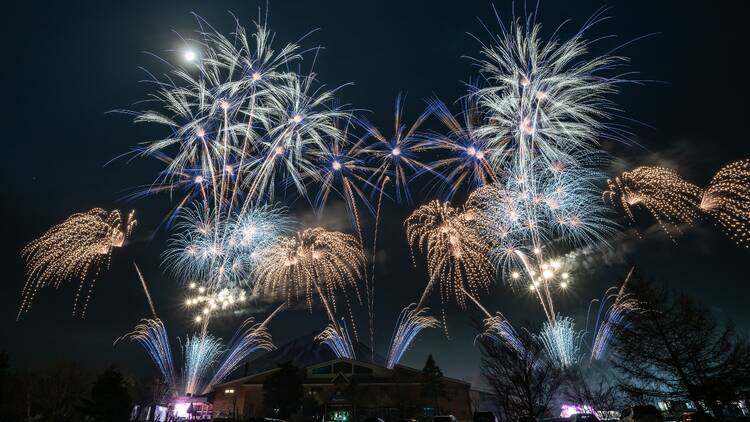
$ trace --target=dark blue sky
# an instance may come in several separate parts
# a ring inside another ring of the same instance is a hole
[[[157,66],[142,50],[166,55],[181,44],[173,31],[189,36],[195,27],[192,10],[226,33],[233,23],[229,10],[246,23],[257,16],[259,1],[39,2],[9,5],[4,21],[4,109],[2,170],[2,261],[4,272],[0,296],[0,347],[10,351],[14,365],[23,365],[65,356],[98,367],[112,362],[138,372],[149,366],[145,355],[133,345],[111,346],[114,339],[134,326],[148,311],[130,262],[138,261],[153,289],[154,299],[173,336],[184,335],[192,326],[181,311],[182,294],[158,266],[165,233],[155,230],[168,207],[163,197],[127,203],[120,200],[129,189],[152,179],[159,167],[150,161],[105,163],[154,133],[147,128],[135,126],[124,116],[105,112],[128,107],[146,95],[139,66]],[[643,79],[660,81],[626,87],[616,99],[628,116],[645,124],[632,123],[633,139],[648,149],[616,147],[611,150],[628,163],[671,163],[692,181],[704,185],[722,164],[750,156],[746,124],[748,15],[744,1],[692,7],[681,1],[630,1],[541,1],[540,18],[548,32],[568,18],[576,28],[601,6],[610,6],[611,19],[592,30],[592,36],[615,34],[617,38],[601,42],[601,53],[644,34],[659,33],[620,49]],[[305,46],[324,45],[315,70],[328,86],[355,82],[340,93],[342,101],[371,111],[368,118],[380,127],[390,127],[394,100],[399,91],[407,92],[406,117],[411,120],[424,109],[424,99],[434,94],[450,103],[464,92],[461,83],[476,74],[465,55],[476,55],[480,46],[466,32],[488,39],[477,17],[497,29],[489,0],[452,2],[387,0],[368,2],[322,1],[270,1],[270,24],[280,42],[293,41],[314,28],[321,29],[307,38]],[[21,322],[14,322],[24,267],[18,253],[23,245],[72,213],[96,207],[136,208],[141,223],[133,242],[115,255],[111,271],[100,278],[86,320],[71,318],[72,284],[42,292],[28,315]],[[679,290],[689,292],[747,331],[750,326],[747,250],[740,250],[706,224],[673,242],[659,234],[622,243],[623,258],[638,263],[642,272]],[[412,269],[401,224],[409,209],[388,207],[380,243],[386,251],[386,264],[379,270],[377,282],[376,347],[383,354],[399,309],[417,297],[425,283],[424,268]],[[438,330],[426,333],[406,356],[405,363],[420,367],[430,351],[449,376],[462,377],[475,375],[478,359],[468,314],[448,305],[450,341]],[[577,275],[576,291],[557,305],[563,313],[581,315],[590,300],[621,279],[626,270],[623,265],[601,266]],[[538,323],[542,315],[539,305],[499,284],[484,299],[490,309],[499,309],[516,322]],[[324,326],[323,314],[298,311],[285,314],[270,327],[277,344]],[[217,323],[218,334],[229,335],[237,319]],[[494,3],[507,22],[512,9],[510,1]]]

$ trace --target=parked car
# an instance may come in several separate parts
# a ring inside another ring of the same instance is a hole
[[[473,422],[497,422],[497,418],[495,416],[492,412],[485,411],[483,412],[474,412],[473,417]]]
[[[716,418],[706,413],[690,412],[682,414],[679,418],[679,422],[711,422],[716,421]]]
[[[591,413],[578,413],[571,416],[570,419],[571,422],[599,422],[599,420],[597,416]]]
[[[620,422],[664,422],[664,419],[662,415],[654,405],[639,405],[626,408],[621,413]]]
[[[440,415],[438,416],[434,416],[432,420],[432,422],[458,422],[456,417],[452,415]]]

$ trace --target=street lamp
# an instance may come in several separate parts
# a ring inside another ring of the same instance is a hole
[[[236,417],[236,396],[234,395],[235,391],[234,389],[225,389],[224,392],[227,395],[231,395],[232,397],[232,418],[235,419]]]

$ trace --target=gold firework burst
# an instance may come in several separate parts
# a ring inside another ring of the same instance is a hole
[[[254,272],[256,279],[256,289],[266,292],[283,291],[289,301],[304,290],[309,308],[316,293],[320,298],[332,323],[335,323],[336,293],[351,286],[359,299],[357,281],[361,278],[365,260],[362,250],[355,237],[341,232],[328,231],[322,228],[313,228],[304,230],[291,237],[283,237],[277,242],[258,252],[258,264]]]
[[[703,192],[701,188],[686,181],[674,170],[662,167],[654,167],[642,166],[630,171],[624,172],[621,176],[608,180],[608,190],[604,192],[604,196],[613,206],[622,208],[628,219],[635,222],[634,209],[641,207],[654,217],[659,224],[670,236],[675,232],[679,233],[681,225],[691,225],[700,217],[699,206]]]
[[[475,213],[471,210],[461,210],[453,207],[447,202],[434,200],[420,207],[409,216],[405,222],[407,238],[411,247],[425,253],[430,283],[424,294],[429,292],[431,285],[437,281],[440,285],[441,297],[444,301],[453,296],[461,307],[465,305],[465,289],[472,293],[480,289],[486,289],[491,282],[493,273],[491,263],[488,258],[489,246],[472,227],[475,221]]]
[[[706,213],[714,218],[722,227],[725,233],[739,245],[750,248],[750,159],[735,162],[723,167],[713,178],[708,188],[703,195],[699,207]]]
[[[27,280],[22,292],[22,299],[18,317],[29,309],[36,293],[41,288],[53,285],[56,289],[64,280],[79,279],[79,287],[75,296],[73,314],[80,312],[81,316],[85,315],[87,303],[92,293],[96,277],[102,267],[108,267],[113,249],[121,247],[129,236],[136,223],[132,210],[128,215],[127,220],[123,222],[119,210],[107,211],[100,208],[95,208],[87,212],[74,214],[60,224],[53,226],[39,238],[31,242],[21,252],[27,264]]]

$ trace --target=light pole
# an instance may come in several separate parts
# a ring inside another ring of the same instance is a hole
[[[234,395],[235,391],[234,389],[225,389],[224,392],[227,395],[231,395],[232,397],[232,418],[235,419],[236,417],[236,396]]]

